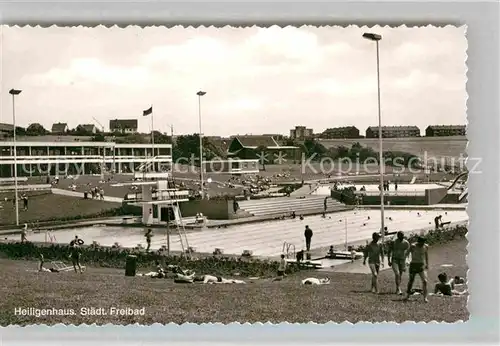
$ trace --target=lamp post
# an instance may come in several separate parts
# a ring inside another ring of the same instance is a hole
[[[173,156],[174,138],[174,129],[172,124],[170,124],[169,127],[170,127],[171,139],[171,155],[170,155],[172,160],[171,173],[171,174],[172,179],[174,174],[175,168],[175,163],[173,160]]]
[[[380,200],[381,222],[381,227],[382,243],[384,243],[385,234],[384,217],[384,172],[385,166],[383,160],[383,150],[381,110],[381,101],[380,78],[380,70],[379,47],[379,42],[382,38],[382,36],[378,34],[372,33],[365,33],[361,36],[369,41],[374,41],[376,45],[376,57],[377,79],[377,87],[378,109],[378,117],[379,129],[378,133],[379,151],[380,189]]]
[[[16,127],[15,104],[15,96],[20,94],[23,91],[16,89],[11,89],[8,93],[12,95],[12,105],[13,127],[13,140],[14,162],[14,176],[15,194],[15,198],[16,220],[16,225],[19,226],[19,212],[18,189],[17,166],[17,152],[16,131]]]
[[[200,158],[200,178],[201,198],[204,199],[204,191],[203,166],[203,153],[202,132],[202,124],[201,103],[201,97],[205,95],[207,93],[203,91],[198,91],[197,93],[198,97],[199,119],[199,136]]]

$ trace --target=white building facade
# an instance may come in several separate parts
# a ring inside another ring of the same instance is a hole
[[[17,158],[14,157],[14,141],[0,141],[0,177],[14,177],[14,162],[16,158],[18,176],[61,175],[75,175],[98,174],[102,171],[118,173],[132,173],[145,170],[170,172],[172,165],[172,144],[120,144],[112,142],[83,142],[75,141],[71,142],[57,141],[52,142],[20,141],[16,143]]]

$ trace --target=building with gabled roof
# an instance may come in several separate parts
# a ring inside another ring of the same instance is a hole
[[[137,133],[138,127],[138,120],[136,119],[116,119],[114,120],[110,120],[109,125],[111,133],[112,132],[117,132],[125,134],[128,134]]]
[[[67,123],[54,123],[52,126],[51,131],[52,133],[57,134],[61,134],[66,133],[69,129]]]
[[[93,124],[80,124],[79,126],[85,131],[93,134],[97,133],[97,127]]]

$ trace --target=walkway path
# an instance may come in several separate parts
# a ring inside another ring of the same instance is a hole
[[[81,198],[85,197],[83,192],[79,192],[62,189],[54,188],[52,188],[52,193],[71,197],[77,197]],[[104,196],[104,201],[108,202],[121,203],[123,202],[123,198],[114,197],[110,196]]]

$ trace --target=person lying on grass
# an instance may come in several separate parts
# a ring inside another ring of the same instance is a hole
[[[459,276],[457,280],[457,277],[450,279],[448,279],[448,277],[446,273],[442,273],[437,276],[439,281],[435,286],[434,295],[442,295],[446,296],[461,295],[467,293],[467,290],[461,291],[455,290],[455,281],[461,281]]]
[[[165,278],[166,276],[166,274],[164,270],[158,261],[155,262],[156,271],[154,271],[147,273],[143,274],[139,274],[139,276],[145,276],[153,278]]]
[[[245,284],[245,282],[241,280],[231,279],[226,279],[222,277],[218,276],[208,275],[204,275],[203,278],[203,283],[206,284]]]
[[[54,268],[45,268],[44,265],[44,258],[43,254],[40,254],[40,257],[39,272],[54,272],[58,273],[60,271]]]
[[[308,278],[303,280],[302,279],[302,284],[305,285],[319,285],[330,284],[330,279],[328,278],[320,278],[322,279],[314,278]]]

